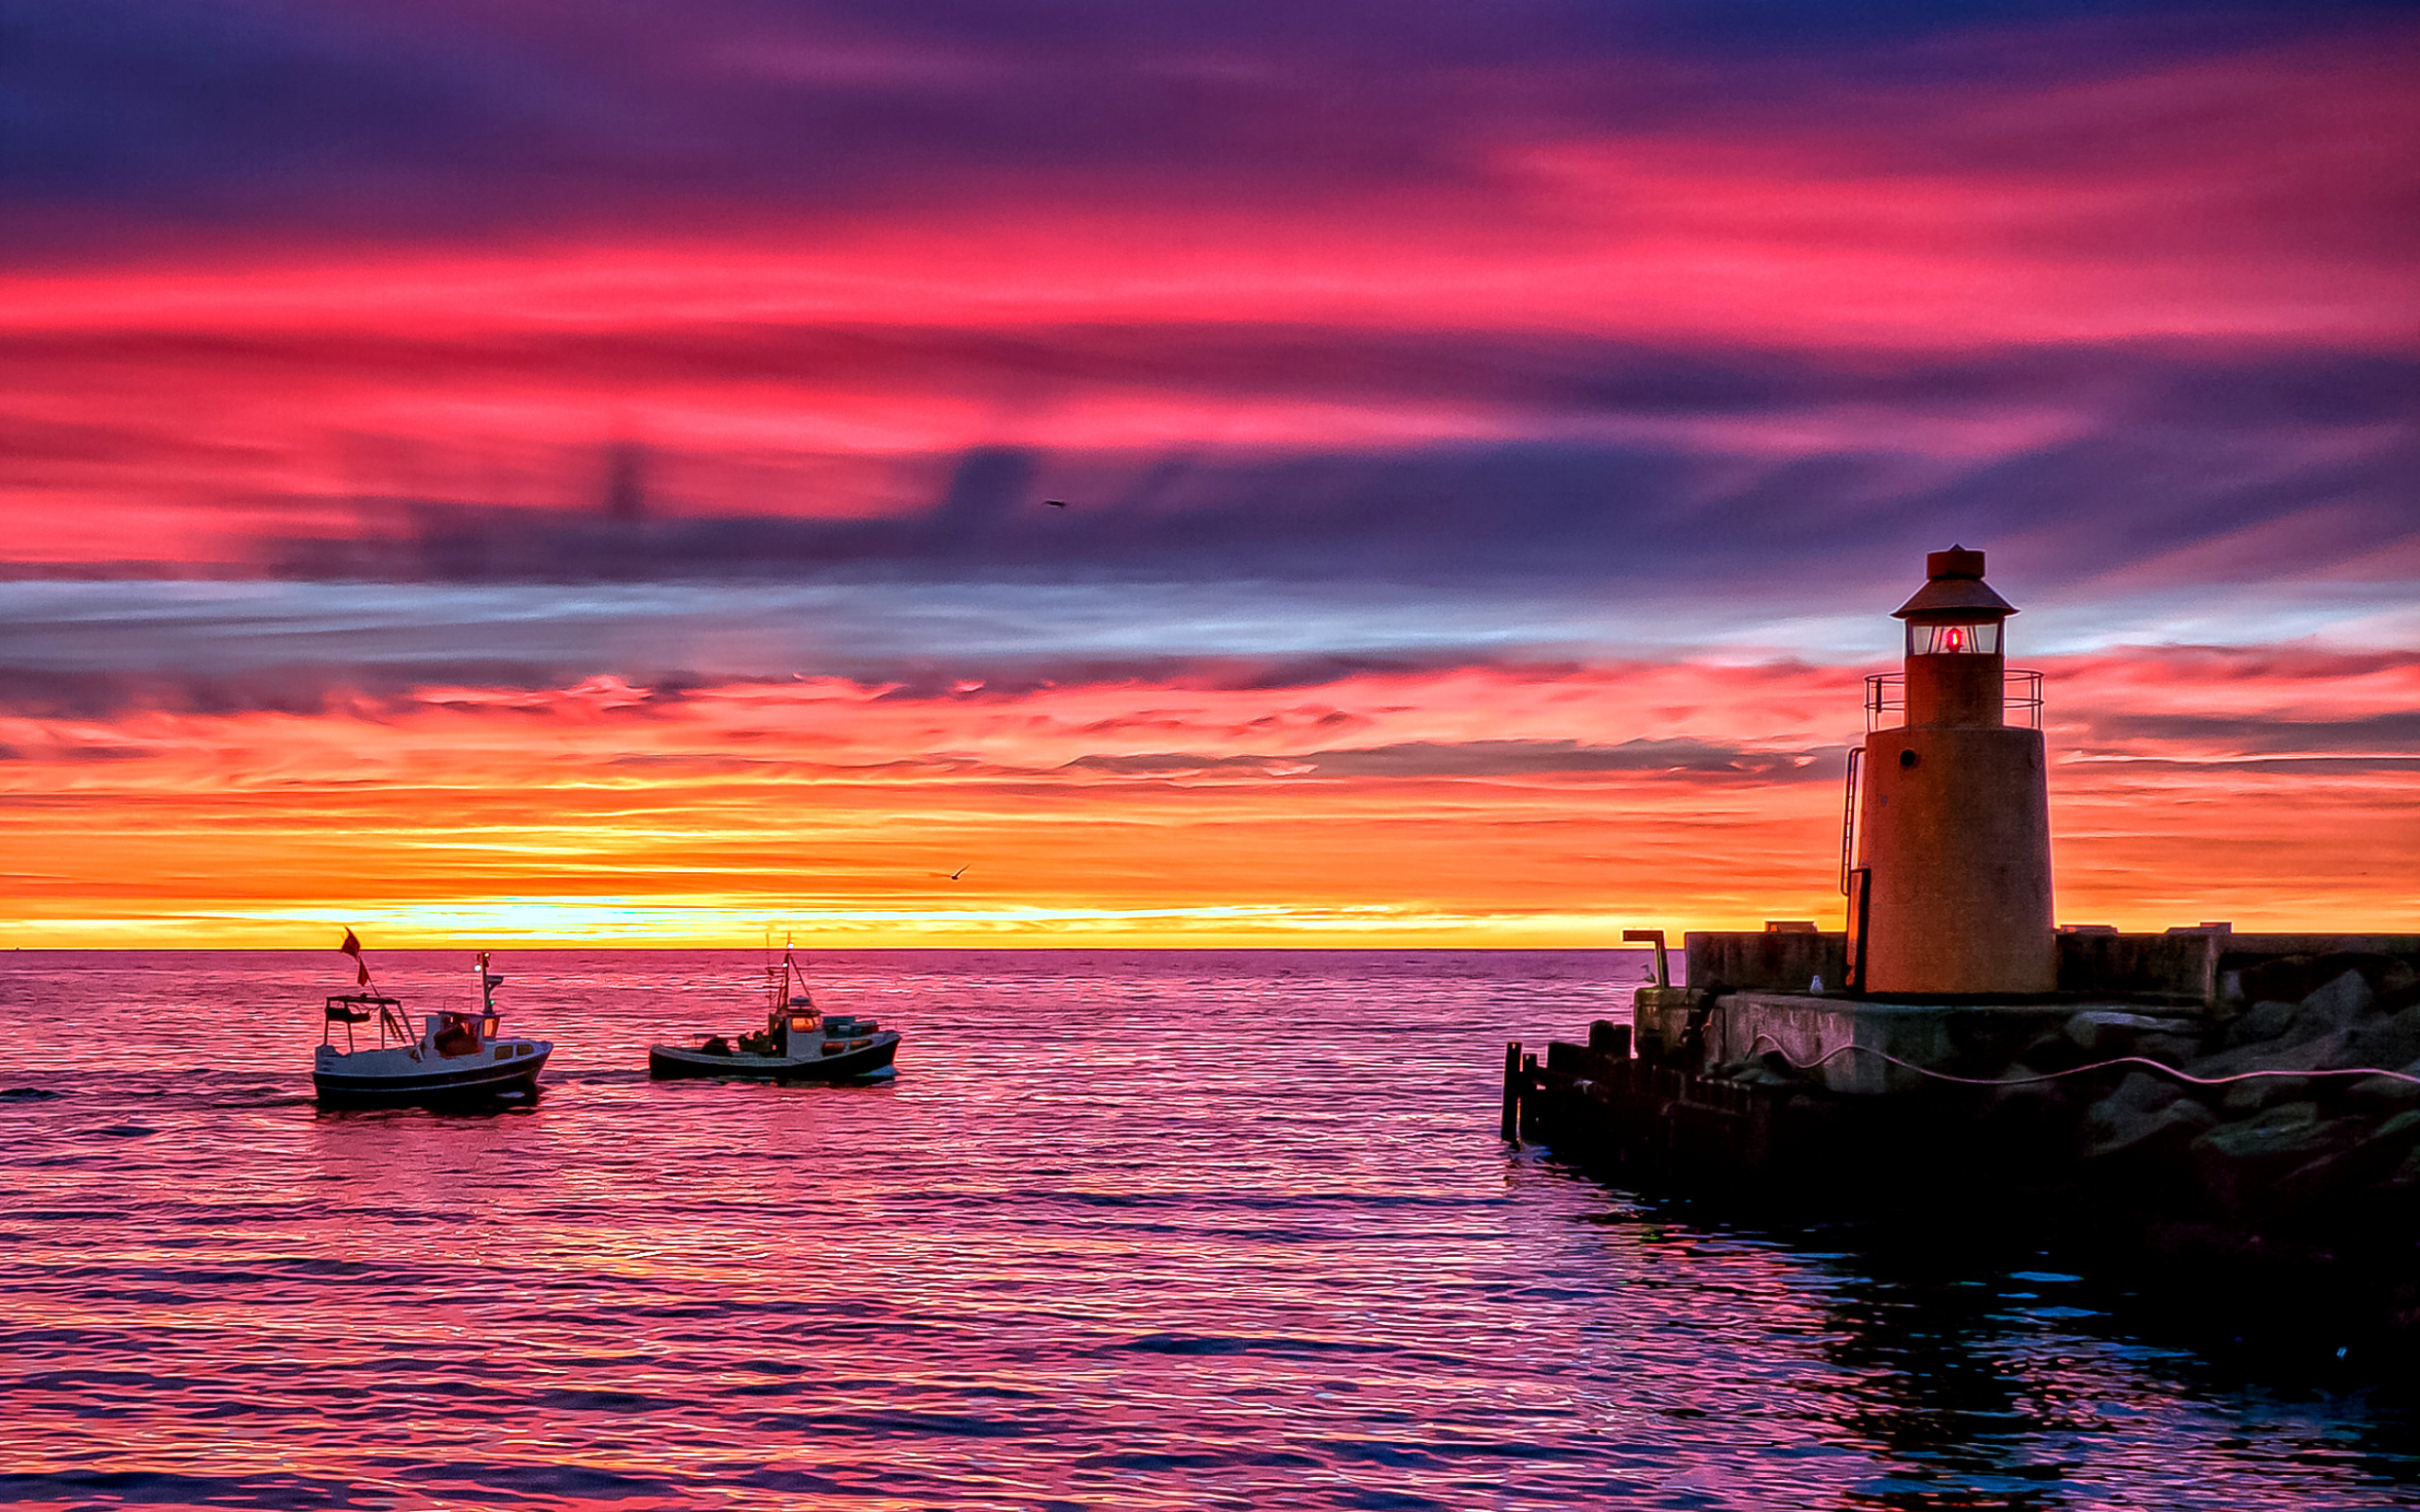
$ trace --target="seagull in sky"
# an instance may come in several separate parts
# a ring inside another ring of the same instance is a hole
[[[1052,500],[1045,500],[1046,507],[1065,508],[1069,507],[1065,501]]]
[[[948,873],[934,872],[929,875],[937,877],[944,877],[948,880],[956,881],[960,879],[970,864],[962,866],[955,871]]]

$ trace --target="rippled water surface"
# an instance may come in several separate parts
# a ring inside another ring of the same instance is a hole
[[[2404,1418],[2362,1398],[2222,1382],[2189,1354],[2139,1341],[2054,1269],[1996,1264],[1896,1267],[1650,1206],[1495,1137],[1503,1040],[1571,1034],[1627,1005],[1632,957],[1593,954],[885,953],[814,957],[821,1002],[905,1030],[898,1079],[884,1087],[786,1090],[645,1079],[648,1038],[746,1025],[756,1013],[755,953],[527,953],[500,957],[509,1028],[558,1042],[536,1108],[480,1116],[316,1110],[306,1076],[320,998],[348,984],[334,954],[24,953],[0,964],[0,1502],[65,1505],[1168,1508],[2420,1506]],[[383,985],[419,1008],[469,1000],[468,955],[373,954]]]

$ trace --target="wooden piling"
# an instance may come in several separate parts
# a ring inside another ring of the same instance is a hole
[[[1505,1058],[1502,1091],[1501,1136],[1506,1142],[1518,1144],[1521,1087],[1523,1061],[1521,1044],[1518,1040],[1508,1041]]]
[[[1632,1026],[1602,1020],[1592,1022],[1589,1029],[1588,1047],[1592,1052],[1624,1061],[1631,1057],[1633,1033]]]

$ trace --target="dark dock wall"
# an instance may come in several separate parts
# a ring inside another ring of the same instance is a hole
[[[2169,934],[2063,933],[2055,936],[2058,992],[2065,995],[2134,1001],[2161,1005],[2196,1005],[2214,1006],[2272,997],[2294,1001],[2337,973],[2376,957],[2420,961],[2420,935],[2275,933],[2243,934],[2211,930]],[[1819,978],[1827,992],[1838,992],[1846,984],[1846,936],[1841,933],[1691,932],[1685,936],[1686,984],[1707,991],[1806,992]],[[2261,972],[2293,960],[2313,962],[2298,990],[2262,987]]]
[[[1685,982],[1693,987],[1720,991],[1724,988],[1806,991],[1818,977],[1831,990],[1846,985],[1846,937],[1843,934],[1766,932],[1715,933],[1691,932],[1685,936]]]

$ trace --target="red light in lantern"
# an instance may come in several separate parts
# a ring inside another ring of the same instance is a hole
[[[1953,627],[1946,631],[1945,641],[1945,648],[1953,653],[1964,650],[1964,631],[1961,628]]]

